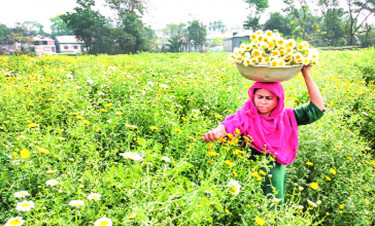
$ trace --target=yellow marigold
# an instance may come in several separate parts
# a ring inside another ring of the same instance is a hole
[[[83,124],[86,126],[89,126],[90,124],[91,123],[87,120],[83,120]]]
[[[20,151],[20,154],[21,158],[26,159],[30,157],[30,151],[28,149],[24,148]]]
[[[253,172],[250,174],[257,179],[259,181],[263,180],[261,179],[263,178],[259,175],[257,171]]]
[[[344,209],[344,204],[341,204],[339,207],[339,209],[342,209],[340,210]]]
[[[312,182],[310,185],[310,186],[313,190],[317,190],[319,187],[317,183],[316,182]]]
[[[154,126],[151,126],[150,128],[152,131],[157,130],[158,130],[158,127]]]
[[[255,219],[255,223],[261,226],[265,225],[266,223],[262,218],[257,216]]]
[[[313,163],[308,161],[307,163],[306,161],[306,165],[313,166]]]
[[[38,151],[43,154],[48,154],[51,152],[49,151],[48,150],[43,148],[37,147]]]
[[[234,165],[234,163],[229,160],[225,160],[224,162],[227,166],[228,165],[229,168],[232,168]]]
[[[174,129],[174,131],[180,134],[183,132],[179,129]]]
[[[259,173],[265,176],[266,174],[267,173],[262,170],[259,170]]]
[[[209,151],[208,150],[207,155],[212,156],[217,156],[219,153],[213,151]]]
[[[233,154],[237,155],[244,154],[244,151],[238,150],[240,149],[235,149],[233,152]]]

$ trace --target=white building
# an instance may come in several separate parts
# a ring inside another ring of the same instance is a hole
[[[67,54],[82,53],[84,50],[84,42],[80,40],[79,40],[74,36],[68,35],[64,35],[66,36],[56,36],[55,38],[55,42],[57,53],[69,53]]]

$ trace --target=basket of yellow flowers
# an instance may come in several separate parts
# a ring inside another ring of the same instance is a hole
[[[258,31],[252,34],[248,43],[242,43],[240,47],[234,49],[233,53],[231,53],[230,58],[236,65],[239,72],[242,76],[248,79],[263,82],[281,82],[291,79],[296,76],[303,66],[308,64],[315,65],[318,60],[318,50],[310,46],[308,42],[302,41],[298,43],[293,39],[284,39],[278,32],[266,31],[266,32]]]

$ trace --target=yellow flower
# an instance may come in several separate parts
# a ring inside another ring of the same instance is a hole
[[[263,178],[259,175],[257,171],[253,172],[250,174],[257,179],[259,181],[263,180],[261,179]]]
[[[234,163],[229,160],[225,160],[224,162],[227,166],[228,165],[229,168],[232,168],[234,165]]]
[[[257,216],[255,219],[255,223],[261,226],[264,226],[266,223],[262,218]]]
[[[38,151],[43,154],[50,154],[50,150],[49,152],[48,150],[43,148],[37,147]]]
[[[267,173],[262,170],[259,170],[259,173],[265,176],[266,174]]]
[[[215,116],[216,119],[220,119],[222,116],[217,114]]]
[[[207,155],[212,156],[217,156],[219,153],[213,151],[209,151],[208,150]]]
[[[208,163],[210,164],[212,164],[216,161],[212,160],[209,160]]]
[[[286,65],[285,61],[283,59],[279,59],[277,62],[278,66],[282,67]]]
[[[124,114],[122,112],[118,112],[117,111],[116,115],[120,116]]]
[[[25,220],[22,219],[22,217],[16,217],[14,218],[10,218],[5,224],[5,226],[20,226],[24,224]]]
[[[24,148],[20,151],[20,154],[21,158],[26,159],[30,157],[30,151],[28,149]]]
[[[230,213],[231,212],[227,209],[225,209],[225,212],[228,216]]]
[[[82,116],[77,115],[76,118],[80,120],[85,118]]]
[[[340,210],[344,209],[344,204],[341,204],[339,207],[339,209],[342,209]]]
[[[331,178],[328,176],[326,176],[326,179],[329,181],[331,181]]]
[[[83,120],[84,127],[85,126],[89,126],[90,124],[91,123],[87,120]]]
[[[272,60],[270,63],[270,64],[272,67],[276,67],[278,64],[277,60]]]
[[[330,173],[334,175],[336,175],[336,173],[337,173],[335,169],[331,168],[330,169]]]
[[[262,51],[258,49],[254,49],[252,52],[252,57],[260,57],[262,55]]]
[[[299,43],[297,46],[297,48],[299,51],[303,51],[305,49],[305,45],[303,43]]]
[[[318,208],[318,205],[310,200],[307,200],[308,204],[311,206],[316,208],[317,206]]]
[[[137,126],[133,125],[125,124],[126,128],[127,128],[131,130],[133,130],[137,128]]]
[[[179,129],[174,129],[174,131],[180,134],[183,132]]]
[[[154,126],[151,126],[150,129],[154,131],[154,130],[158,130],[158,127]]]
[[[233,175],[236,177],[238,177],[238,175],[236,171],[233,171]]]
[[[305,163],[307,164],[305,165],[313,166],[313,163],[309,161]]]
[[[313,190],[317,190],[319,187],[317,183],[316,182],[312,182],[310,185],[310,186]]]
[[[29,125],[28,123],[28,128],[37,128],[40,126],[38,124],[34,123],[30,123]]]
[[[105,109],[100,109],[101,112],[109,112]]]

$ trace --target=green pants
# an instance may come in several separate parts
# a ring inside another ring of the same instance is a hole
[[[286,190],[286,165],[279,164],[276,161],[269,163],[274,166],[267,171],[263,168],[262,170],[266,172],[265,180],[262,185],[262,189],[264,193],[267,198],[272,198],[273,194],[275,194],[275,197],[282,200],[277,204],[282,205],[284,204],[284,197]]]

